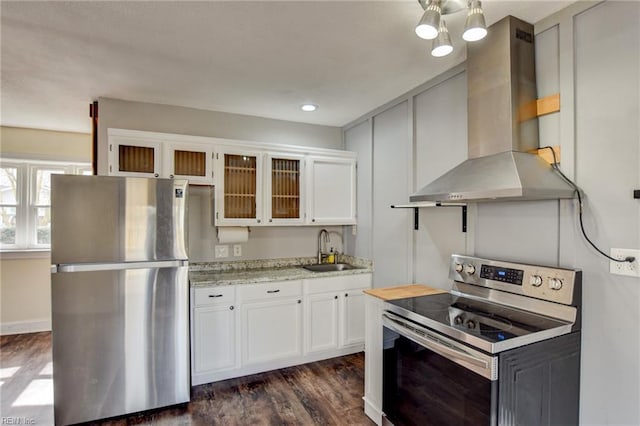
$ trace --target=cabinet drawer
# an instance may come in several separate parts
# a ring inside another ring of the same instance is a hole
[[[302,296],[302,285],[301,281],[284,281],[282,282],[277,282],[243,285],[238,288],[239,296],[242,301],[260,299],[266,300],[271,298],[290,297]]]
[[[371,286],[371,274],[357,274],[332,277],[309,279],[305,279],[304,284],[304,290],[305,294],[315,294],[329,292],[342,291],[356,289],[367,288]]]
[[[194,299],[195,306],[203,306],[221,304],[234,303],[235,299],[235,286],[223,286],[217,287],[198,288],[195,289],[195,295]]]

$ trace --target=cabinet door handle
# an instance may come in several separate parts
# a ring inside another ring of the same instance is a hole
[[[312,222],[315,222],[315,219],[312,219]]]
[[[273,293],[277,293],[281,291],[278,289],[275,290],[267,290],[267,293],[271,294]]]
[[[261,223],[261,220],[259,219],[257,219],[257,223]]]
[[[160,174],[156,173],[155,172],[154,177],[158,178],[156,177],[159,177],[159,175]]]
[[[221,297],[224,295],[222,294],[217,294],[211,295],[211,294],[207,296],[210,298],[216,298]]]
[[[296,302],[299,304],[301,304],[301,300],[300,299]]]
[[[234,310],[234,306],[232,304],[229,308],[230,310]]]
[[[348,293],[345,293],[345,297],[348,297]]]
[[[174,178],[174,175],[172,174],[168,176],[172,179]]]
[[[269,222],[273,222],[273,219],[269,219]]]
[[[336,299],[337,301],[338,297],[337,295],[333,297],[335,298],[333,299]]]

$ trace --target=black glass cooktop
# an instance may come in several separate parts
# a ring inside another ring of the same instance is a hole
[[[475,336],[492,343],[498,343],[511,339],[567,325],[565,322],[513,308],[488,302],[455,295],[448,293],[387,301],[387,303],[393,305],[417,315],[418,319],[424,318],[451,329]],[[413,315],[409,319],[417,319]]]

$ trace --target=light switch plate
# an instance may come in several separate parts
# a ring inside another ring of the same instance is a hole
[[[236,257],[242,256],[242,247],[240,244],[236,244],[234,245],[233,246],[233,256]]]
[[[635,257],[634,262],[620,262],[610,261],[610,273],[612,274],[637,277],[640,277],[640,250],[628,249],[612,248],[610,254],[611,257],[618,259],[624,259],[630,256]]]
[[[215,248],[215,258],[225,258],[229,256],[229,250],[227,245],[216,245]]]

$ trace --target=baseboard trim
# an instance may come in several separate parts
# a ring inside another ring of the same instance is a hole
[[[48,331],[51,331],[52,328],[50,319],[41,319],[43,320],[27,321],[6,322],[0,324],[0,335],[8,335],[28,333]]]
[[[192,386],[215,382],[244,376],[303,364],[361,352],[364,350],[364,344],[359,344],[336,350],[332,350],[314,354],[309,354],[305,356],[300,356],[283,359],[266,363],[247,365],[247,366],[226,370],[227,371],[196,373],[192,372]]]
[[[380,409],[375,406],[372,402],[365,397],[363,397],[364,405],[364,410],[365,414],[379,426],[382,425],[382,413]]]

